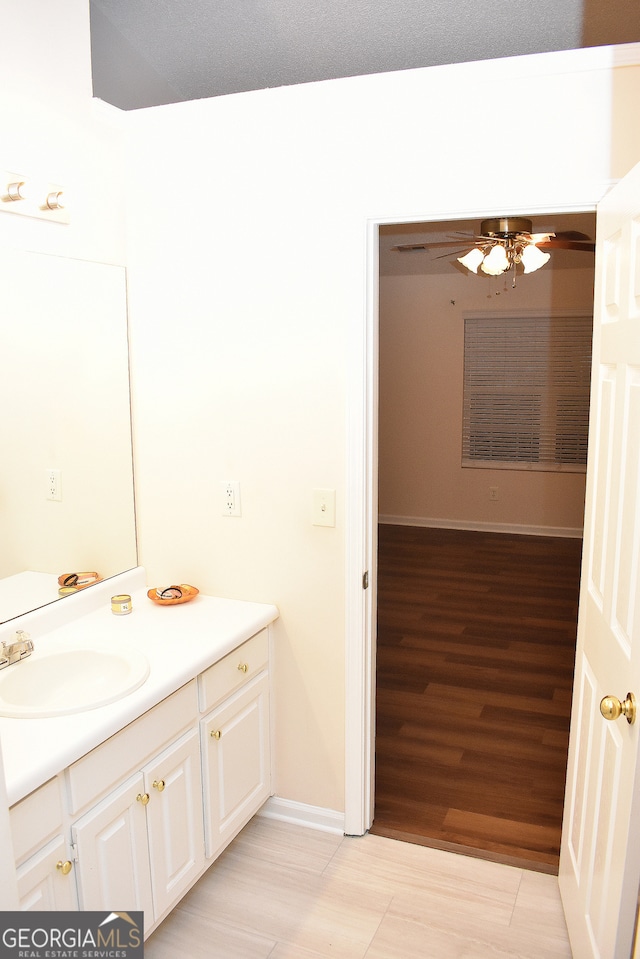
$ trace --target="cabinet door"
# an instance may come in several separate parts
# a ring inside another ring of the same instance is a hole
[[[198,731],[194,729],[165,751],[144,769],[145,787],[150,799],[147,808],[147,817],[154,906],[156,920],[170,907],[201,873],[204,863],[204,851],[201,768]]]
[[[137,911],[144,910],[149,924],[153,915],[145,807],[144,776],[138,774],[127,781],[79,820],[72,828],[72,835],[77,848],[77,867],[80,908],[84,910]]]
[[[202,739],[204,776],[206,857],[215,856],[237,833],[270,795],[269,698],[268,674],[262,674],[223,704],[202,721]]]
[[[59,910],[72,911],[77,910],[77,901],[73,868],[69,871],[61,869],[63,864],[70,863],[64,838],[59,836],[25,862],[17,871],[17,882],[21,910],[30,911],[55,911]]]

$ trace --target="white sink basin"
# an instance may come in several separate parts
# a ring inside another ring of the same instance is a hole
[[[149,674],[148,660],[135,648],[111,646],[49,650],[35,650],[28,658],[0,670],[0,716],[15,718],[34,718],[64,715],[94,708],[111,703],[131,693],[145,682]]]

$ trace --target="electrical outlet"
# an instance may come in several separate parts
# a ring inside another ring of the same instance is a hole
[[[58,469],[48,469],[45,471],[46,479],[46,499],[50,501],[62,501],[61,480],[61,471]]]
[[[496,502],[499,498],[499,488],[495,486],[491,486],[489,489],[489,499]]]
[[[224,481],[219,485],[221,486],[222,506],[222,516],[241,516],[240,495],[240,485],[238,481]]]

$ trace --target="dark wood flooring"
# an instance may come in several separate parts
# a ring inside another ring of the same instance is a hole
[[[382,525],[379,530],[376,773],[375,818],[371,832],[549,872],[557,872],[566,765],[575,650],[581,540]]]

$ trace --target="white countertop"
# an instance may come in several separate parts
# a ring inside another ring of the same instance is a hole
[[[150,667],[149,677],[140,687],[116,702],[98,708],[56,717],[25,719],[0,718],[0,735],[8,799],[10,806],[101,743],[277,618],[279,610],[275,606],[199,595],[186,604],[160,607],[147,598],[147,586],[139,586],[145,572],[139,569],[100,584],[53,605],[51,613],[12,621],[12,629],[27,628],[35,647],[33,657],[41,650],[57,647],[105,645],[111,642],[130,644],[147,656]],[[113,615],[109,598],[120,591],[132,594],[133,611],[127,615]],[[52,626],[46,632],[38,633],[37,624]],[[20,669],[19,663],[6,668]]]
[[[59,587],[57,574],[53,574],[31,571],[25,571],[0,579],[0,624],[21,615],[25,610],[31,610],[48,603],[57,600]]]

